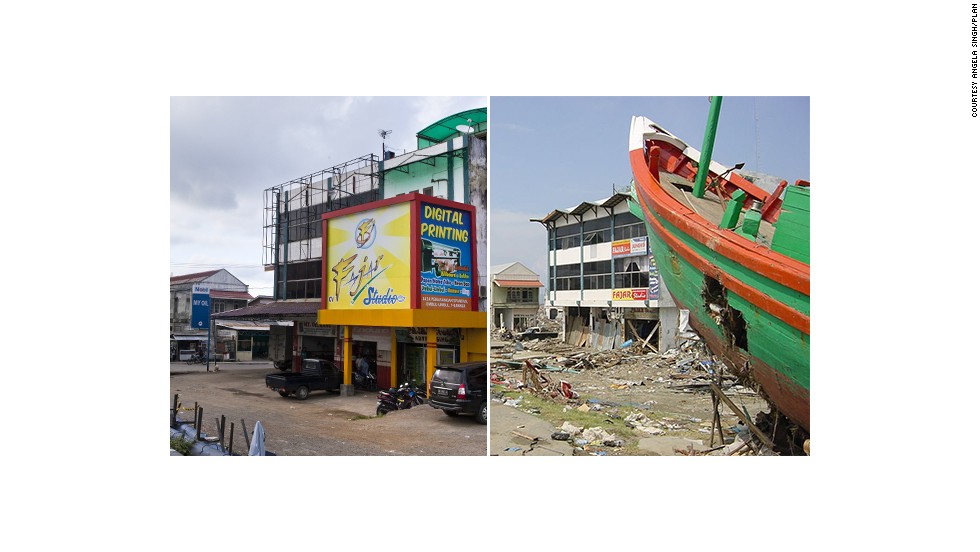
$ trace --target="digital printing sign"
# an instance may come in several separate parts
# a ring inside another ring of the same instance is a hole
[[[472,239],[470,213],[459,209],[422,202],[420,209],[420,256],[418,266],[420,278],[421,309],[472,310],[473,267],[471,255]]]

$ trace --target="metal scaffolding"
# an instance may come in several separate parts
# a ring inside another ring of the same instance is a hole
[[[310,261],[321,258],[321,215],[327,212],[354,206],[380,199],[380,191],[377,155],[369,154],[340,164],[269,188],[264,191],[263,226],[263,262],[266,270],[275,272],[275,287],[274,296],[277,300],[319,297],[319,275],[308,268]],[[288,275],[290,267],[307,273]]]

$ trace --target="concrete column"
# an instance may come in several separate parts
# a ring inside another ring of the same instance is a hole
[[[343,384],[341,385],[340,396],[352,396],[354,392],[352,369],[353,364],[352,359],[352,327],[344,325],[343,350]]]
[[[437,354],[437,328],[427,328],[426,353],[426,386],[430,382],[435,370]]]
[[[677,348],[681,345],[678,336],[679,310],[677,307],[660,307],[658,311],[659,322],[660,320],[658,350],[662,353],[668,350]]]
[[[391,352],[390,381],[392,387],[397,387],[398,384],[397,379],[397,351],[396,328],[392,327],[391,330]]]
[[[469,337],[467,329],[459,329],[460,338],[459,351],[459,357],[458,362],[465,362],[469,360],[469,347],[472,340],[467,338]]]

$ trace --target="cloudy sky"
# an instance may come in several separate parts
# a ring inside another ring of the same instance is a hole
[[[545,284],[547,269],[547,237],[543,226],[528,220],[545,216],[554,209],[573,207],[583,201],[600,200],[612,194],[614,185],[619,191],[628,187],[631,177],[627,145],[631,115],[645,115],[700,151],[709,107],[708,97],[494,97],[490,97],[490,157],[489,266],[519,261],[538,273]],[[744,161],[746,169],[782,177],[791,182],[810,179],[810,102],[808,97],[727,97],[723,99],[712,159],[728,166]]]
[[[171,97],[170,105],[170,273],[176,275],[225,268],[249,286],[251,295],[272,295],[272,273],[263,270],[263,190],[370,153],[380,154],[382,145],[379,129],[392,130],[384,144],[399,153],[416,149],[415,133],[441,118],[468,109],[488,106],[486,97]]]

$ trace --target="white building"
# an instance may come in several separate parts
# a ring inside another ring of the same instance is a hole
[[[574,345],[609,349],[617,347],[627,340],[647,341],[661,351],[677,346],[678,319],[679,311],[667,293],[649,249],[646,227],[628,208],[629,194],[617,193],[605,199],[583,203],[568,209],[557,209],[540,219],[533,219],[547,228],[549,271],[545,304],[563,308],[565,341]]]
[[[490,267],[491,293],[491,317],[494,327],[520,331],[528,328],[532,320],[537,316],[540,304],[539,288],[543,287],[538,274],[519,262]]]

